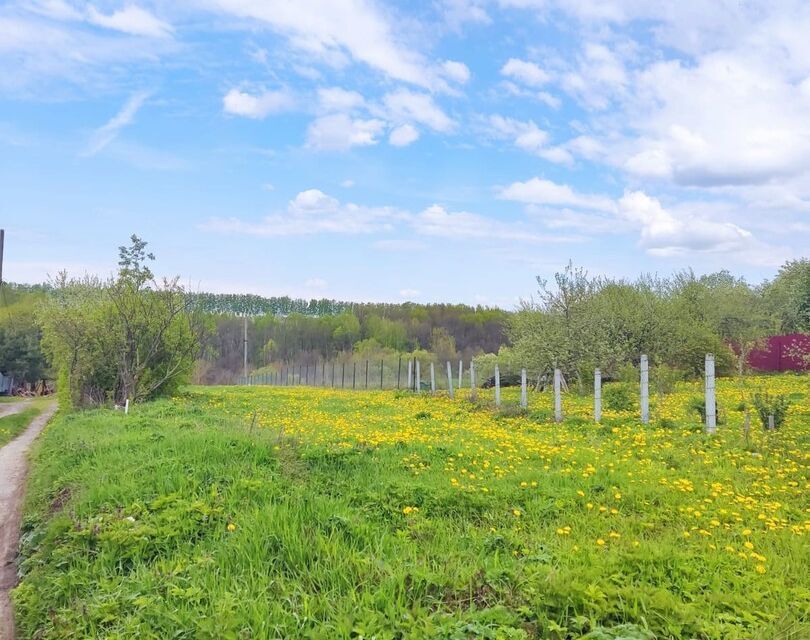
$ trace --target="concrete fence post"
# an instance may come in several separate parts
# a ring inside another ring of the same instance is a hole
[[[475,361],[471,360],[470,365],[470,399],[474,402],[477,398],[477,392],[475,374],[475,369],[474,362]]]
[[[715,360],[713,354],[706,354],[705,361],[705,428],[707,433],[712,434],[716,432],[716,407],[715,384]]]
[[[452,400],[454,398],[453,379],[452,373],[452,369],[451,365],[448,360],[446,364],[447,371],[448,387],[449,392],[449,396]]]
[[[641,415],[641,420],[642,424],[649,424],[649,368],[648,357],[645,355],[641,355],[640,362],[640,393]]]
[[[413,385],[413,361],[409,358],[408,362],[407,375],[407,389],[412,391]]]
[[[463,360],[460,359],[458,365],[458,382],[457,386],[460,390],[462,388],[463,378]]]
[[[527,385],[527,373],[524,367],[521,371],[521,391],[520,404],[521,408],[526,409],[528,408]]]
[[[594,421],[597,423],[601,422],[602,404],[602,389],[601,370],[597,368],[594,372]]]
[[[415,368],[415,389],[416,393],[421,393],[421,380],[420,361],[416,359]]]
[[[555,422],[559,423],[562,422],[561,386],[561,370],[558,368],[554,368],[554,379],[553,383],[554,389],[554,400]]]
[[[435,395],[436,388],[435,373],[435,369],[434,364],[431,360],[430,367],[430,371],[431,393]]]

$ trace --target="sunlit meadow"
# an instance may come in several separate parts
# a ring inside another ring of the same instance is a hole
[[[14,593],[19,623],[27,637],[190,638],[718,638],[810,638],[808,463],[810,459],[810,385],[805,375],[720,379],[717,389],[721,423],[715,436],[706,436],[688,402],[701,393],[700,383],[680,383],[671,394],[653,394],[650,425],[641,425],[635,412],[604,411],[602,424],[592,423],[592,396],[564,395],[564,424],[553,423],[550,393],[530,393],[528,413],[517,410],[518,390],[505,389],[502,410],[493,409],[491,392],[481,390],[475,404],[464,389],[454,397],[386,391],[355,392],[316,388],[227,387],[193,388],[180,397],[139,407],[129,416],[107,410],[61,417],[48,431],[36,455],[24,544],[23,581]],[[757,389],[791,396],[792,404],[783,428],[766,433],[752,411],[750,434],[744,431],[744,407]]]

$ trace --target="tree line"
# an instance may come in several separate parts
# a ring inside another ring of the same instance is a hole
[[[716,353],[719,374],[744,370],[747,355],[765,336],[782,333],[810,333],[810,259],[788,261],[773,279],[754,286],[726,271],[700,276],[685,270],[670,277],[646,276],[631,280],[592,276],[570,264],[549,282],[538,278],[538,292],[513,311],[454,304],[383,304],[187,292],[176,278],[157,281],[149,266],[154,258],[141,238],[132,235],[129,245],[119,247],[119,270],[112,278],[58,276],[46,285],[3,285],[0,309],[0,372],[28,382],[58,378],[60,392],[75,405],[147,399],[171,391],[188,382],[233,383],[242,376],[246,327],[248,370],[258,372],[284,364],[309,365],[326,360],[398,361],[400,355],[438,362],[477,359],[482,376],[498,362],[511,371],[525,367],[538,376],[558,366],[575,385],[586,386],[595,367],[601,368],[606,379],[618,379],[645,352],[653,366],[673,376],[698,376],[705,352]]]

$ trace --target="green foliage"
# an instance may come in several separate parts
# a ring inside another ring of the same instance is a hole
[[[810,258],[788,261],[783,265],[775,279],[765,285],[764,293],[768,306],[777,314],[781,331],[785,333],[794,333],[799,332],[810,333]]]
[[[635,410],[638,404],[636,394],[632,391],[633,387],[628,383],[611,383],[605,385],[602,390],[602,398],[605,408],[611,411],[623,412],[627,412]]]
[[[705,396],[694,396],[689,401],[687,408],[690,413],[699,417],[701,423],[705,423],[706,419],[706,413]],[[717,425],[721,425],[725,423],[725,416],[721,409],[720,404],[716,402],[715,410],[716,412],[715,420]]]
[[[130,247],[120,247],[119,273],[116,278],[105,282],[91,277],[72,281],[64,273],[55,281],[53,294],[43,303],[40,318],[43,335],[42,345],[59,372],[60,381],[67,381],[72,405],[98,404],[113,401],[121,403],[128,399],[137,401],[171,393],[188,380],[199,351],[200,338],[207,328],[205,320],[188,307],[184,292],[176,279],[156,283],[146,263],[155,257],[145,251],[146,243],[132,235]]]
[[[40,344],[40,330],[35,321],[37,304],[45,296],[39,291],[20,290],[16,287],[6,292],[7,285],[3,285],[3,296],[7,298],[5,307],[0,310],[0,373],[14,377],[17,383],[34,383],[44,378],[47,374],[47,363]]]
[[[748,355],[764,337],[777,330],[776,314],[769,306],[761,288],[754,287],[724,271],[699,277],[690,272],[679,273],[669,279],[643,277],[634,282],[591,276],[570,264],[563,272],[556,274],[553,285],[539,279],[538,299],[526,304],[508,320],[508,335],[519,358],[535,371],[548,371],[557,363],[569,380],[578,380],[581,386],[588,386],[595,367],[599,367],[606,379],[627,379],[632,366],[641,354],[647,354],[654,366],[668,366],[694,376],[701,374],[705,353],[715,353],[717,374],[724,375],[736,370],[742,373]]]
[[[767,392],[760,392],[753,395],[752,402],[764,429],[769,429],[769,416],[773,416],[774,420],[774,428],[778,430],[783,426],[789,409],[792,403],[788,395],[778,394],[772,395]]]

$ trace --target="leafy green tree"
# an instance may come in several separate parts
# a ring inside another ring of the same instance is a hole
[[[130,400],[137,401],[171,392],[188,379],[200,350],[200,339],[208,327],[203,315],[192,307],[177,279],[165,279],[158,284],[148,266],[155,256],[146,252],[146,243],[136,236],[132,236],[130,245],[119,247],[119,270],[116,278],[106,281],[90,278],[71,280],[63,273],[54,284],[55,293],[44,306],[40,315],[44,347],[60,371],[60,379],[68,384],[70,399],[74,405]]]

